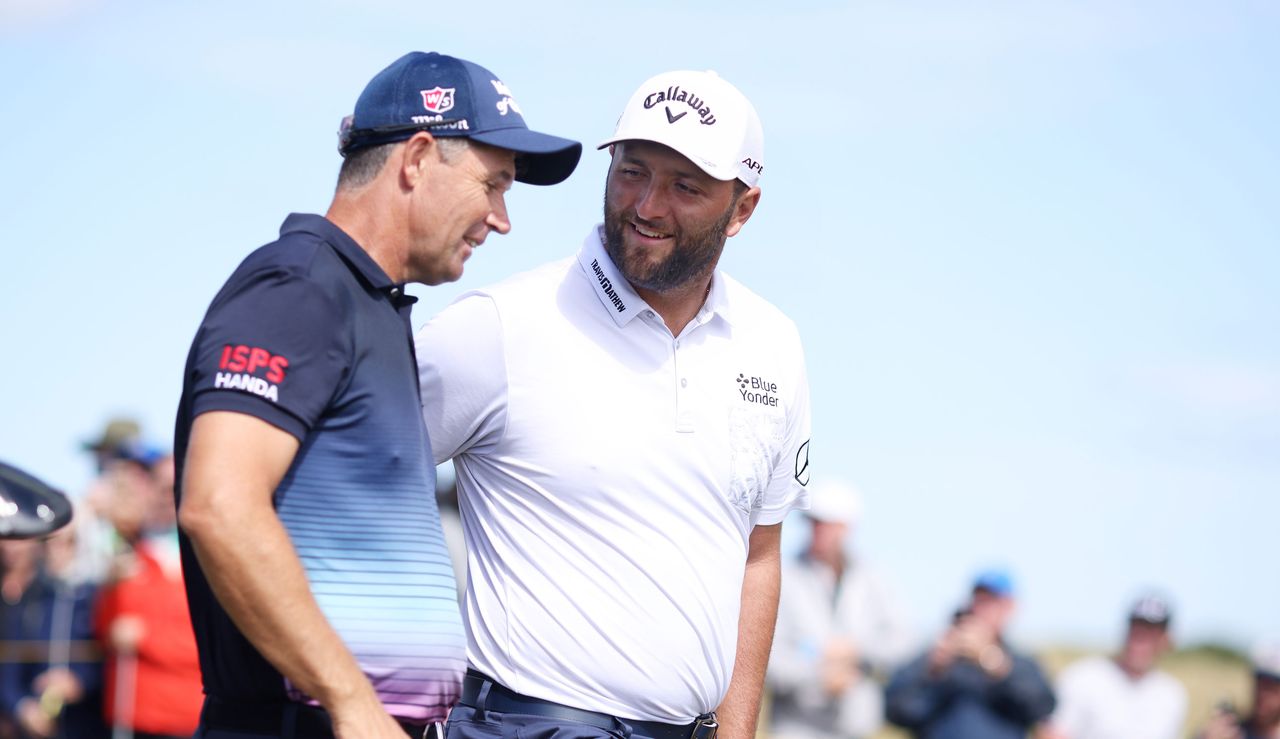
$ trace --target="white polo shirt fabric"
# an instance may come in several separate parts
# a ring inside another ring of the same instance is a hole
[[[421,329],[416,341],[425,417],[437,463],[453,457],[468,548],[469,581],[464,607],[470,665],[516,692],[627,719],[685,723],[719,705],[727,690],[734,663],[743,574],[752,526],[780,523],[790,510],[807,508],[809,399],[802,348],[796,328],[780,311],[719,271],[704,306],[677,338],[631,288],[606,254],[598,226],[577,255],[464,295]]]
[[[1052,719],[1052,724],[1073,739],[1176,739],[1182,736],[1188,701],[1185,687],[1169,674],[1159,670],[1153,670],[1137,679],[1130,678],[1113,659],[1098,656],[1086,658],[1066,666],[1056,681],[1058,706]]]

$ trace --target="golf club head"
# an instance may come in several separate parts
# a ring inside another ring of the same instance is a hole
[[[64,495],[38,479],[8,464],[0,462],[0,539],[23,539],[47,536],[70,522],[72,518],[72,505]]]

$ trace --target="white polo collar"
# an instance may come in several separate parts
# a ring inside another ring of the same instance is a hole
[[[604,224],[598,224],[588,234],[578,255],[578,262],[603,309],[613,317],[618,326],[625,326],[634,318],[651,310],[650,306],[638,295],[610,258],[604,247]],[[723,273],[717,269],[713,275],[710,292],[694,321],[700,324],[705,323],[717,316],[732,324]]]

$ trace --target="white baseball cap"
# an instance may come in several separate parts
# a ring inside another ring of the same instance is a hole
[[[811,519],[832,523],[841,523],[849,525],[856,525],[861,517],[863,506],[861,493],[855,486],[842,480],[825,478],[813,484],[810,496],[810,507],[805,513]]]
[[[674,71],[658,75],[644,82],[631,98],[619,119],[613,136],[600,144],[599,149],[627,140],[646,140],[666,145],[688,158],[713,178],[724,181],[738,179],[753,188],[763,173],[763,135],[761,123],[753,106],[739,90],[712,71]]]

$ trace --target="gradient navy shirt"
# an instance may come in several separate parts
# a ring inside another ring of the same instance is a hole
[[[189,351],[176,429],[175,450],[180,482],[192,421],[205,411],[231,411],[253,415],[295,436],[302,446],[274,495],[275,507],[296,549],[322,611],[360,663],[392,716],[417,721],[442,720],[458,696],[467,658],[454,577],[442,533],[434,492],[435,470],[421,411],[409,313],[413,302],[350,237],[322,216],[293,214],[284,221],[279,240],[256,250],[240,265],[214,299]],[[283,678],[240,633],[214,596],[185,535],[181,553],[206,694],[231,701],[309,700]]]

